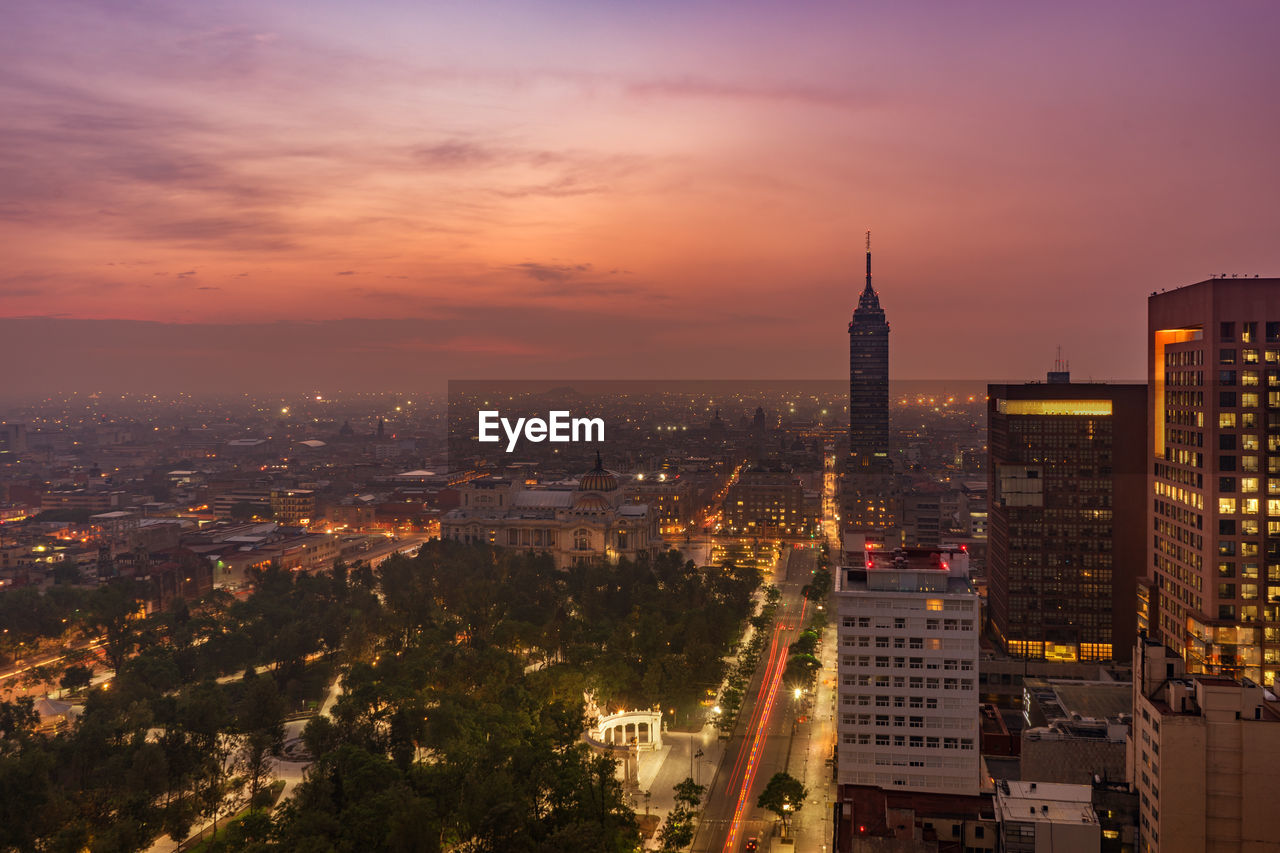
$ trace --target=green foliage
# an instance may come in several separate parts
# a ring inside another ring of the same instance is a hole
[[[659,833],[658,837],[664,851],[676,851],[692,843],[695,829],[693,819],[706,787],[695,783],[692,778],[687,778],[673,787],[676,802],[674,807],[669,813]]]
[[[121,579],[91,590],[56,586],[43,595],[17,589],[0,596],[0,616],[13,638],[60,638],[70,625],[97,639],[116,676],[109,689],[88,689],[79,723],[52,736],[36,736],[29,703],[0,703],[0,850],[141,850],[162,834],[182,839],[190,829],[266,798],[272,757],[282,749],[284,716],[318,694],[332,670],[340,668],[344,691],[329,716],[310,719],[302,738],[315,759],[305,782],[273,814],[251,807],[212,842],[210,849],[315,850],[632,851],[639,847],[637,828],[614,775],[614,763],[581,745],[584,689],[611,705],[676,707],[685,718],[724,676],[723,657],[740,633],[761,579],[753,569],[700,570],[673,552],[648,561],[557,570],[548,557],[432,542],[415,558],[394,557],[373,571],[362,564],[309,575],[268,569],[254,575],[255,592],[243,601],[219,592],[144,618],[135,584]],[[688,780],[676,789],[686,818],[672,829],[672,840],[687,831],[703,790]],[[66,686],[82,687],[91,672],[87,656],[67,664]],[[761,632],[767,631],[774,607],[766,607]],[[730,679],[739,692],[745,685],[740,672]],[[759,655],[760,637],[744,653]]]
[[[774,775],[757,799],[757,807],[766,809],[775,813],[783,820],[784,826],[788,825],[791,817],[801,809],[808,793],[801,782],[785,772],[779,772]]]

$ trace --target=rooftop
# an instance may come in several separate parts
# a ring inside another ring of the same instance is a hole
[[[996,785],[996,811],[1001,821],[1098,824],[1098,817],[1092,806],[1092,787],[1088,785],[1002,780]]]

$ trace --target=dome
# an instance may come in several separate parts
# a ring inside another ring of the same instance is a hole
[[[604,469],[600,455],[597,453],[596,466],[580,478],[579,491],[609,492],[617,490],[619,486],[617,478],[614,474]]]
[[[575,503],[575,509],[579,510],[596,511],[610,510],[613,507],[607,499],[597,494],[584,494]]]

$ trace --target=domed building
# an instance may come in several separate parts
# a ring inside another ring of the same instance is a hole
[[[464,542],[486,542],[499,547],[551,552],[558,568],[600,560],[637,559],[642,552],[652,554],[663,549],[656,512],[646,504],[633,502],[628,490],[620,485],[618,476],[605,468],[599,453],[594,467],[578,477],[576,487],[570,483],[552,486],[530,486],[499,479],[474,481],[459,488],[461,505],[443,516],[441,538]]]

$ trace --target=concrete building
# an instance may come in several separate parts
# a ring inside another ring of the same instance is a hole
[[[1147,395],[1145,385],[1056,382],[989,386],[988,429],[990,507],[987,561],[989,619],[994,630],[1012,656],[1062,661],[1126,659],[1135,638],[1136,579],[1145,573],[1146,513],[1146,479],[1142,453]]]
[[[1142,638],[1135,653],[1134,718],[1129,747],[1129,781],[1140,796],[1140,850],[1153,852],[1192,850],[1220,853],[1280,849],[1280,834],[1276,830],[1274,785],[1280,765],[1280,713],[1273,696],[1255,682],[1201,674],[1187,675],[1185,661],[1161,642]]]
[[[838,570],[833,597],[839,625],[838,782],[844,784],[974,796],[980,788],[978,669],[979,646],[979,600],[969,581],[967,553],[922,549],[887,551],[868,549],[859,565]]]
[[[1188,671],[1245,677],[1270,687],[1280,669],[1280,278],[1256,279],[1212,279],[1150,296],[1148,304],[1148,379],[1152,393],[1148,424],[1151,513],[1148,563],[1152,569],[1151,634],[1187,659]]]
[[[1026,781],[1002,781],[996,784],[995,801],[996,818],[1000,825],[1000,850],[1004,853],[1053,853],[1060,850],[1081,853],[1101,850],[1102,828],[1092,804],[1093,790],[1090,785],[1075,785]]]

